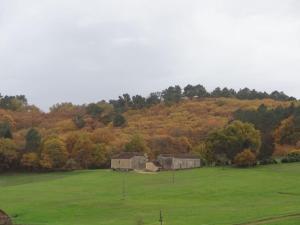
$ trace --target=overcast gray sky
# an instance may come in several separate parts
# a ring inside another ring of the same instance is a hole
[[[276,89],[284,91],[289,94],[300,98],[300,0],[294,0],[134,0],[0,0],[0,74],[1,84],[0,93],[5,94],[25,94],[31,103],[35,104],[45,110],[54,103],[63,102],[83,103],[114,98],[123,93],[146,95],[151,92],[160,90],[174,84],[184,85],[201,83],[210,90],[217,86],[226,86],[235,88],[246,87],[269,91]]]

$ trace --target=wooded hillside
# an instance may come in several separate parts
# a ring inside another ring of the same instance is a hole
[[[275,144],[295,146],[300,139],[296,134],[293,141],[284,137],[287,129],[294,134],[298,132],[298,121],[294,121],[294,114],[298,112],[298,101],[280,92],[274,92],[270,94],[243,89],[238,92],[226,88],[222,89],[217,88],[209,94],[202,85],[193,86],[189,85],[182,91],[179,86],[171,87],[159,93],[153,93],[147,98],[138,95],[131,97],[125,94],[118,99],[108,102],[102,101],[85,105],[74,105],[70,103],[63,103],[52,106],[49,113],[44,113],[34,106],[29,106],[24,96],[1,97],[6,104],[0,105],[0,152],[0,158],[3,162],[0,170],[15,169],[25,169],[34,170],[40,168],[46,169],[69,168],[99,168],[108,166],[111,155],[121,151],[144,151],[152,158],[161,153],[195,152],[201,155],[207,150],[209,137],[212,133],[224,128],[235,120],[251,123],[261,134],[261,148],[268,148],[272,155],[275,149]],[[270,113],[279,116],[272,126],[261,127],[262,122],[253,121],[253,117],[257,118],[265,116],[269,117]],[[237,153],[248,148],[247,144],[237,151]],[[268,139],[263,137],[272,137],[272,141]],[[262,115],[260,110],[264,110]],[[251,113],[251,117],[246,116]]]

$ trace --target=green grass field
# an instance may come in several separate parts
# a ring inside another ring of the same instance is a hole
[[[163,172],[156,174],[121,173],[108,170],[81,171],[66,173],[34,174],[18,174],[0,175],[0,207],[11,215],[17,224],[36,225],[159,225],[159,210],[163,211],[164,225],[193,225],[244,224],[293,225],[300,224],[300,211],[300,163],[280,165],[262,166],[254,169],[216,168],[206,168],[184,171],[176,171],[175,176],[175,183],[172,182],[172,172]],[[125,199],[122,200],[123,180],[125,184]],[[257,222],[264,219],[269,219],[262,222]]]

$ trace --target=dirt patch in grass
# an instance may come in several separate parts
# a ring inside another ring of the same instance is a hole
[[[136,173],[143,174],[153,174],[151,175],[155,174],[159,174],[156,172],[151,172],[143,171],[135,170]]]

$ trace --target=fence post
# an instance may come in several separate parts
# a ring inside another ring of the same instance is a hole
[[[159,219],[160,224],[163,225],[163,219],[162,210],[160,210],[160,214]]]

